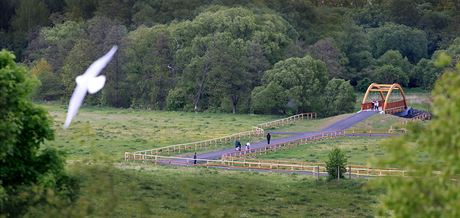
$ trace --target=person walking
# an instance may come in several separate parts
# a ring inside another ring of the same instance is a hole
[[[246,144],[246,149],[244,150],[249,151],[250,147],[250,143],[248,141]]]
[[[235,141],[235,149],[237,152],[240,144],[240,143],[238,139]]]
[[[266,137],[267,139],[267,144],[270,144],[271,136],[270,132],[269,134],[268,132]]]
[[[375,104],[375,108],[378,112],[379,110],[379,102],[380,101],[376,100]]]
[[[196,166],[197,162],[197,159],[196,161],[197,157],[197,153],[195,151],[194,155],[193,159],[194,157],[194,163]]]

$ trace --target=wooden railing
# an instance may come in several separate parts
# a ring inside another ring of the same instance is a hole
[[[151,162],[155,164],[162,164],[190,166],[220,167],[233,168],[259,169],[262,170],[275,170],[309,172],[318,175],[327,173],[325,163],[301,162],[296,162],[292,163],[286,162],[280,162],[246,159],[231,159],[227,158],[218,160],[199,159],[169,156],[138,154],[126,153],[125,155],[125,161],[133,160],[147,162]],[[407,172],[403,170],[394,168],[374,168],[365,166],[353,165],[347,165],[347,175],[374,177],[375,176],[406,176]]]
[[[377,134],[397,134],[398,132],[391,128],[387,130],[385,129],[349,129],[345,130],[345,134],[350,135],[357,134],[355,135],[366,134],[370,134],[368,135]],[[399,133],[401,133],[400,131]]]
[[[181,152],[188,150],[193,151],[212,146],[219,144],[230,142],[243,137],[260,136],[264,135],[264,130],[256,127],[252,129],[254,130],[242,132],[223,137],[206,140],[196,142],[186,143],[157,148],[153,149],[137,151],[133,152],[127,152],[130,153],[137,154],[154,155],[158,155],[164,153],[170,154],[174,153]]]
[[[432,119],[432,115],[428,113],[422,113],[420,114],[415,116],[410,119],[415,120],[422,120],[422,121],[426,120],[430,120]]]
[[[274,144],[267,146],[259,148],[252,148],[248,150],[240,151],[236,151],[222,155],[221,159],[224,159],[228,157],[252,156],[256,156],[262,154],[266,154],[269,152],[271,152],[283,149],[290,148],[313,141],[324,140],[322,139],[333,138],[343,136],[345,135],[345,131],[336,131],[332,132],[324,132],[316,134],[317,135],[310,136],[287,142]]]
[[[299,114],[285,118],[260,124],[259,124],[256,126],[263,129],[268,128],[274,128],[276,127],[288,125],[293,123],[299,120],[311,119],[315,119],[317,118],[317,114],[315,113],[301,113],[303,114]]]
[[[264,135],[264,128],[272,128],[286,125],[291,124],[297,121],[301,120],[312,119],[316,119],[317,115],[316,113],[304,113],[300,114],[281,119],[260,124],[255,127],[251,130],[217,138],[195,142],[172,145],[158,148],[131,152],[126,153],[149,155],[172,154],[188,151],[194,151],[205,148],[216,146],[219,144],[227,143],[243,137],[259,137]]]
[[[389,102],[388,101],[385,111],[385,113],[390,114],[397,113],[405,110],[406,108],[405,101],[403,100],[399,100],[401,101]]]

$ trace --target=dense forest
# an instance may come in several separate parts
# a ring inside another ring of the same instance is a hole
[[[112,45],[118,44],[120,49],[115,58],[104,71],[108,81],[103,91],[87,99],[88,104],[118,107],[144,108],[165,110],[216,111],[239,113],[260,113],[289,114],[298,112],[315,111],[327,116],[352,111],[356,90],[363,91],[371,82],[388,83],[399,83],[406,87],[417,87],[430,90],[442,71],[433,64],[437,56],[445,53],[454,58],[453,65],[460,59],[460,1],[454,0],[261,0],[24,0],[1,0],[0,5],[0,48],[5,48],[14,52],[17,60],[28,66],[41,83],[35,94],[35,100],[57,100],[66,102],[75,87],[74,77],[83,73],[90,63],[109,50]]]

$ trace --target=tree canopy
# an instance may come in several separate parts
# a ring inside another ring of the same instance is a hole
[[[31,186],[35,185],[53,190],[67,189],[70,192],[72,189],[70,181],[64,170],[64,160],[56,150],[47,148],[40,150],[40,145],[46,140],[52,140],[54,136],[49,117],[46,112],[32,103],[30,97],[33,88],[37,81],[32,79],[26,68],[18,65],[14,62],[14,55],[4,49],[0,53],[0,212],[9,216],[17,216],[25,212],[25,209],[31,204],[39,203],[39,199],[35,202],[26,198],[17,197],[17,195],[23,195],[28,192],[32,192]]]

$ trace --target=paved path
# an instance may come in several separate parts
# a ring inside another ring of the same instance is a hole
[[[361,111],[363,112],[356,113],[345,118],[325,128],[320,131],[314,132],[303,132],[293,133],[289,135],[291,136],[281,138],[273,139],[273,137],[271,141],[271,145],[277,144],[284,143],[297,140],[302,138],[306,138],[311,136],[320,135],[324,132],[329,132],[345,130],[358,123],[378,113],[377,111]],[[220,159],[223,154],[228,154],[236,151],[234,148],[225,149],[204,153],[198,154],[197,157],[199,159]],[[259,141],[251,144],[250,148],[261,148],[269,146],[266,141]],[[245,142],[241,142],[244,149]],[[382,136],[386,134],[373,134]],[[194,156],[186,156],[192,158]],[[356,137],[359,134],[355,134]],[[368,134],[364,134],[367,136]]]

